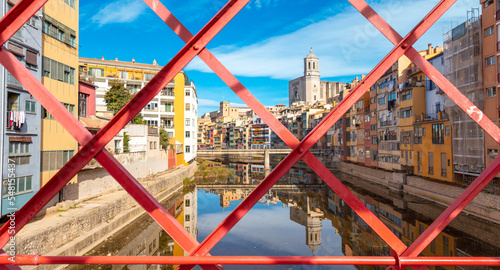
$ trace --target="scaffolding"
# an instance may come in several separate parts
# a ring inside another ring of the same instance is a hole
[[[481,29],[481,22],[479,16],[479,9],[472,8],[468,13],[467,20],[447,32],[443,34],[444,52],[444,74],[449,81],[462,93],[474,103],[479,109],[483,110],[484,104],[483,88],[482,84]],[[480,174],[485,168],[484,141],[484,133],[482,128],[465,112],[454,102],[449,97],[445,97],[445,109],[449,115],[452,128],[454,173],[462,176],[462,181],[469,182],[467,180]]]

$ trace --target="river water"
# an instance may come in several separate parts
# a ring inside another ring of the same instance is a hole
[[[306,165],[299,163],[282,178],[278,184],[299,184],[300,188],[290,189],[284,186],[271,190],[249,212],[211,251],[212,255],[231,256],[390,256],[390,249],[342,199],[326,186],[318,186],[322,183]],[[175,195],[162,203],[169,211],[199,242],[203,241],[253,189],[241,188],[242,184],[259,184],[265,177],[263,164],[232,163],[227,165],[211,162],[203,171],[218,171],[222,167],[227,167],[233,172],[230,177],[197,179],[198,185],[185,188],[184,192]],[[411,244],[445,208],[431,202],[409,195],[405,195],[348,175],[336,172],[336,176],[345,183],[362,202],[392,231],[407,245]],[[423,256],[493,256],[500,257],[500,225],[461,214],[422,252]],[[187,254],[147,215],[143,215],[119,232],[85,255],[111,255],[183,256]],[[383,266],[234,266],[226,265],[226,269],[387,269]],[[72,266],[67,269],[174,269],[174,266],[140,265],[117,265],[113,266],[96,265],[92,266]],[[430,270],[477,269],[494,269],[490,267],[431,267]]]

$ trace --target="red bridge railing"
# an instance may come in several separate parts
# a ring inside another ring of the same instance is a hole
[[[0,229],[0,246],[5,247],[11,237],[25,226],[92,158],[96,159],[148,213],[190,256],[185,257],[111,256],[57,256],[17,255],[13,263],[5,253],[0,256],[0,268],[11,268],[15,265],[61,264],[180,264],[180,269],[190,269],[195,265],[200,265],[205,269],[220,269],[222,264],[265,264],[384,265],[399,269],[409,266],[420,268],[430,265],[500,265],[500,257],[422,257],[418,256],[432,241],[500,171],[499,157],[408,247],[330,172],[309,150],[348,110],[401,56],[406,55],[441,89],[486,131],[491,136],[500,144],[500,129],[411,46],[454,4],[455,0],[442,0],[429,13],[404,39],[363,0],[349,0],[349,2],[395,45],[394,49],[369,73],[359,85],[312,130],[304,140],[300,141],[269,112],[205,47],[219,32],[250,0],[230,0],[196,35],[192,35],[158,0],[143,0],[186,44],[166,66],[102,129],[93,137],[67,109],[3,46],[0,50],[0,62],[64,127],[83,147],[40,191],[17,212],[15,233],[10,234],[8,223]],[[104,147],[118,132],[195,57],[199,56],[239,97],[267,123],[278,136],[293,150],[262,182],[202,243],[198,243],[161,205]],[[304,160],[330,188],[338,194],[391,248],[391,256],[346,257],[277,257],[265,256],[245,257],[209,256],[209,252],[282,176],[300,159]],[[20,0],[0,21],[0,46],[4,44],[48,0]]]

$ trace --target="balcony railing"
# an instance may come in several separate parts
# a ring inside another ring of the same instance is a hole
[[[174,125],[161,125],[161,128],[168,129],[174,129]]]
[[[23,87],[17,79],[15,79],[13,75],[8,72],[7,73],[7,85],[15,87],[20,88],[22,89]]]
[[[389,121],[380,121],[380,127],[388,126],[392,125],[392,121],[388,120]]]
[[[166,90],[162,90],[160,93],[161,96],[169,96],[174,97],[175,95],[174,91]]]

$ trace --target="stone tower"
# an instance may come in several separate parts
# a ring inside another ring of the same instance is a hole
[[[314,103],[319,100],[322,95],[320,95],[320,85],[319,62],[319,58],[315,55],[311,49],[309,54],[304,58],[304,69],[305,91],[305,99],[307,102]]]

